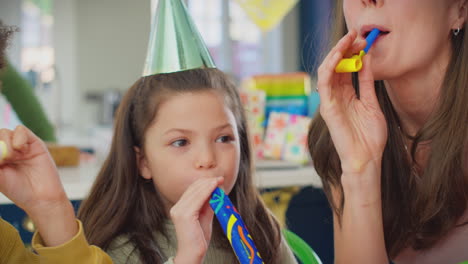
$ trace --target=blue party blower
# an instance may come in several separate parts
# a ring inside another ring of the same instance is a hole
[[[216,187],[209,202],[218,220],[222,227],[224,232],[228,239],[240,263],[241,264],[262,264],[264,263],[241,217],[229,198],[222,189]]]

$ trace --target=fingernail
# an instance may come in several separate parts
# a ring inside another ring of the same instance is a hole
[[[8,152],[7,146],[5,142],[4,141],[0,141],[0,160],[2,160],[7,156]]]

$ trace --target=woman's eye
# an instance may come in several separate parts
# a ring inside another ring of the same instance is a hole
[[[216,142],[223,143],[227,143],[235,140],[234,139],[234,138],[230,136],[226,135],[227,136],[222,136],[217,139]]]
[[[177,140],[171,143],[172,146],[177,147],[182,147],[187,145],[188,144],[187,140],[183,139],[179,140]]]

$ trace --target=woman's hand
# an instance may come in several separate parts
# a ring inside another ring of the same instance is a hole
[[[203,178],[198,180],[188,187],[177,203],[170,209],[170,215],[175,226],[178,245],[177,253],[174,260],[175,264],[197,264],[202,263],[210,243],[212,232],[212,225],[214,213],[209,204],[212,192],[223,182],[223,177],[216,178]]]
[[[357,39],[357,31],[351,30],[347,35],[343,37],[327,56],[318,70],[318,89],[320,96],[320,113],[325,121],[336,149],[341,161],[343,175],[352,174],[360,174],[368,165],[380,169],[380,164],[387,138],[387,127],[385,118],[380,108],[375,92],[374,80],[371,68],[371,54],[363,57],[363,67],[359,75],[360,99],[357,98],[350,73],[336,73],[335,68],[341,59],[345,56],[347,57],[360,51],[365,47],[365,40]]]
[[[347,57],[363,49],[366,41],[357,40],[357,33],[352,30],[331,50],[320,67],[318,73],[318,87],[321,102],[320,109],[321,115],[325,121],[340,159],[343,173],[341,177],[343,194],[337,185],[332,187],[332,194],[335,205],[340,206],[340,199],[344,197],[345,202],[342,216],[334,215],[335,263],[370,263],[388,263],[388,257],[386,253],[383,226],[381,194],[381,160],[387,139],[387,125],[376,96],[373,75],[371,69],[371,54],[364,56],[363,61],[363,67],[359,75],[360,98],[358,99],[352,83],[352,77],[350,73],[335,73],[335,67],[343,57]]]
[[[65,193],[58,174],[55,164],[50,156],[44,143],[35,135],[30,130],[23,126],[19,126],[13,131],[5,129],[0,129],[0,191],[11,200],[19,207],[26,211],[38,228],[45,243],[49,246],[55,246],[63,243],[69,240],[77,233],[78,229],[73,208]]]

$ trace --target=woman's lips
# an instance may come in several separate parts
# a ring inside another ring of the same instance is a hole
[[[384,36],[390,34],[390,32],[389,31],[385,31],[379,30],[380,31],[379,36],[379,37]],[[366,37],[370,34],[371,30],[369,31],[365,31],[362,35],[363,38],[368,38]]]
[[[390,33],[389,31],[380,31],[379,35],[376,38],[373,42],[372,46],[375,46],[381,39],[385,39]],[[363,32],[362,36],[365,40],[367,38],[372,30],[367,31]]]
[[[377,43],[378,42],[382,39],[383,39],[387,38],[390,33],[383,33],[379,34],[379,35],[374,42],[373,46],[375,46]]]
[[[367,35],[370,32],[374,29],[377,29],[381,32],[386,32],[386,33],[390,32],[390,29],[388,27],[376,24],[367,24],[369,25],[364,25],[359,28],[359,32],[361,36]]]

